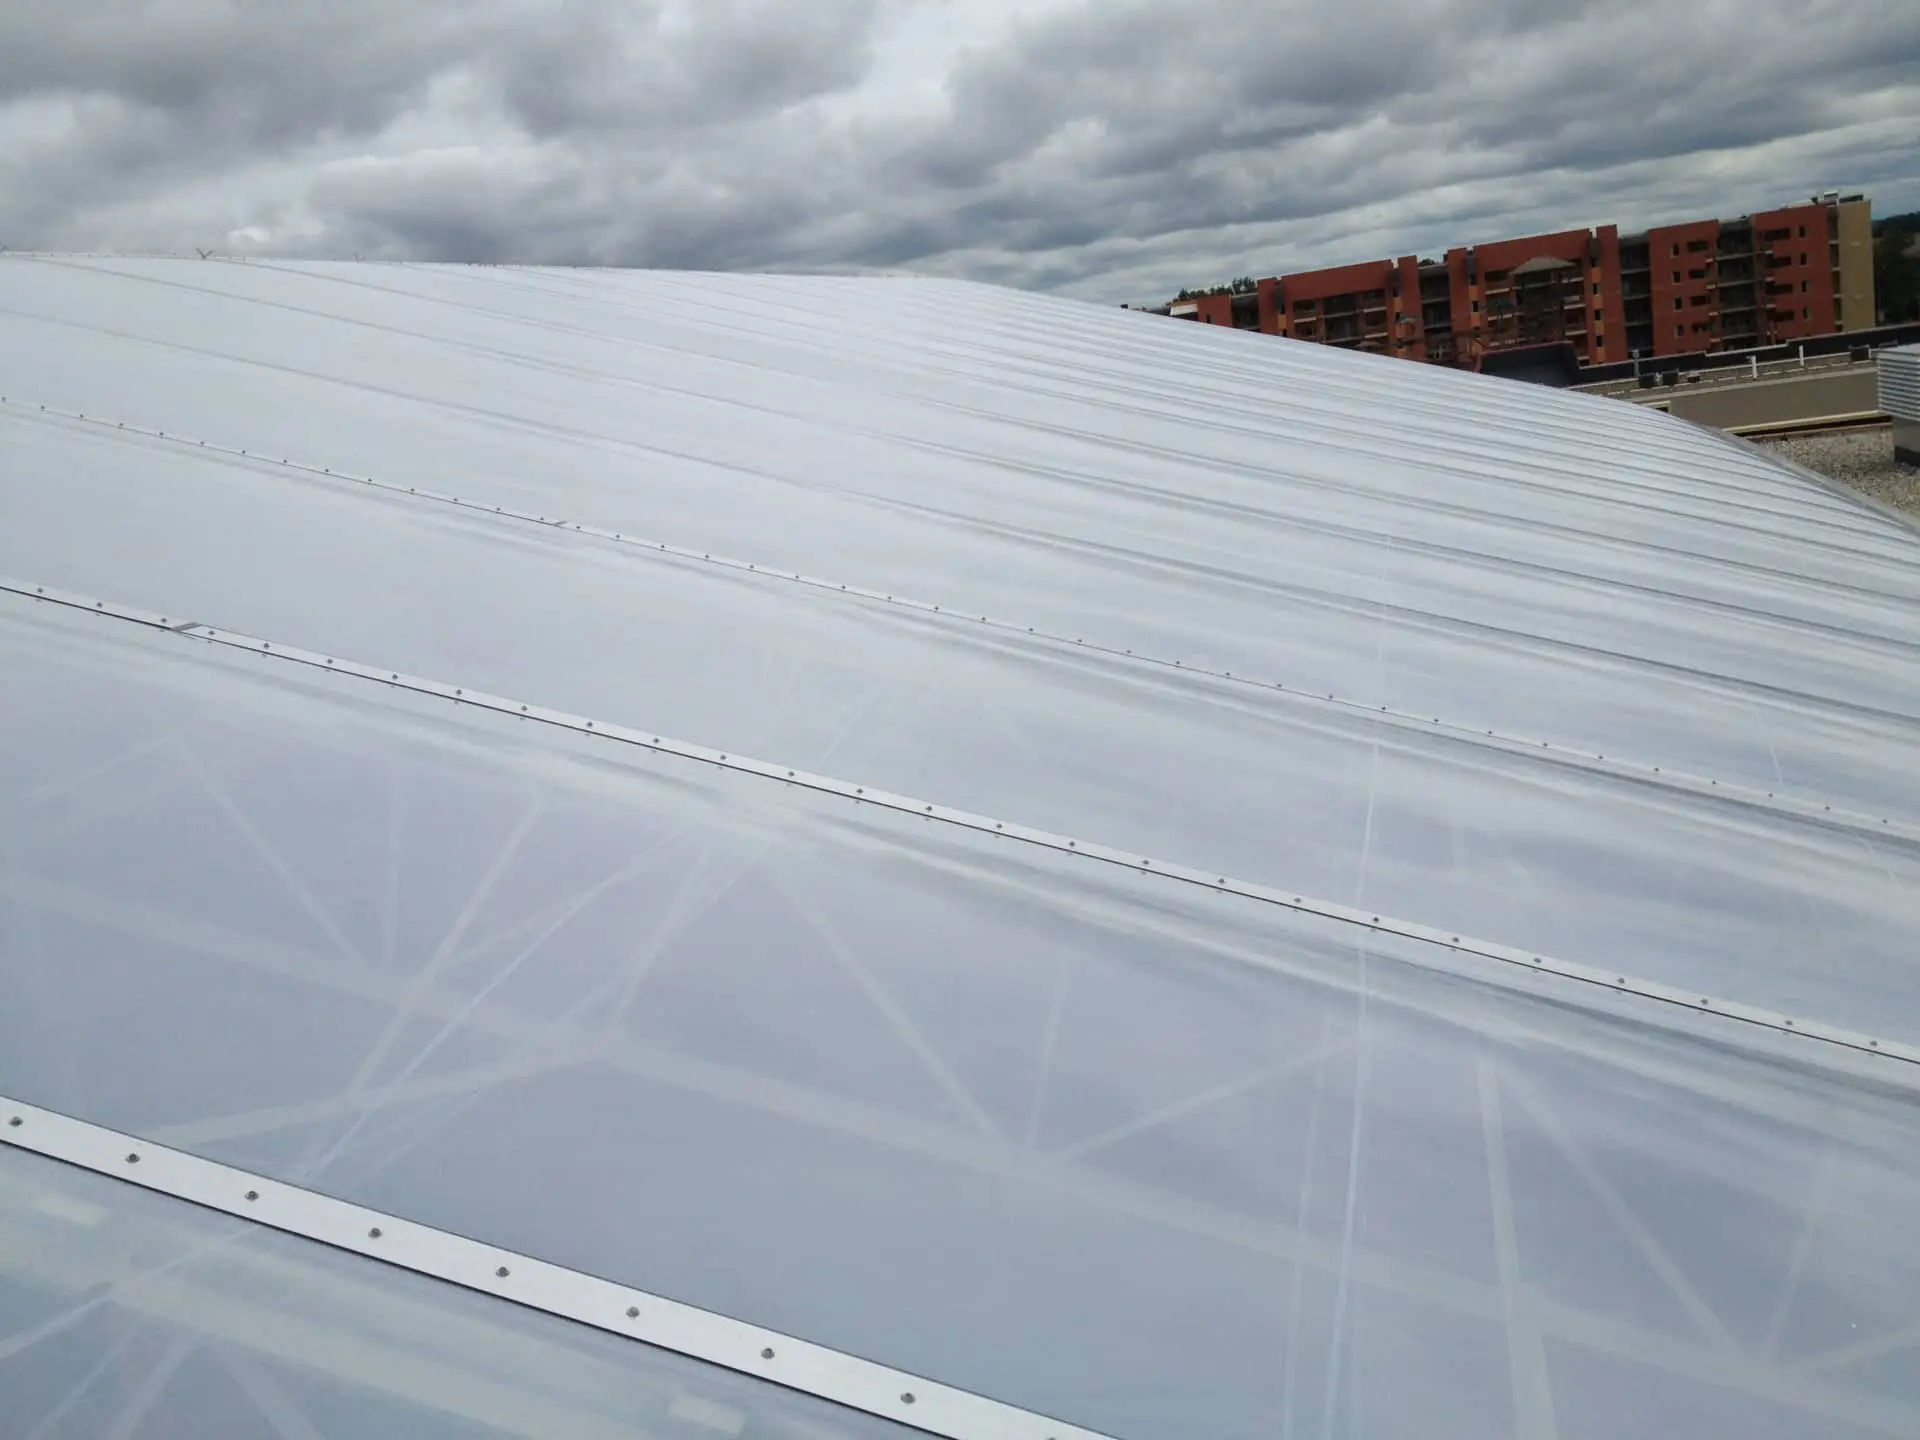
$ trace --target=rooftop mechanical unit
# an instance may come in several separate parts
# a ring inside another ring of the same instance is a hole
[[[1878,358],[1879,407],[1893,418],[1895,454],[1898,462],[1920,466],[1920,344],[1882,350]]]

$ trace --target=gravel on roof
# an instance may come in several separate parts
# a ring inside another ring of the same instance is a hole
[[[1871,498],[1920,516],[1920,468],[1899,464],[1894,460],[1891,428],[1883,428],[1787,438],[1760,442],[1782,457],[1850,487]]]

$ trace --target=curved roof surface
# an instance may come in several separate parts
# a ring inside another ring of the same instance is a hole
[[[1157,1436],[1911,1435],[1920,1430],[1920,547],[1902,524],[1734,441],[1621,404],[950,282],[13,257],[0,266],[0,1096],[893,1367],[1122,1440]],[[320,1388],[429,1410],[455,1433],[886,1433],[885,1422],[739,1391],[759,1382],[620,1375],[622,1342],[539,1372],[603,1378],[539,1424],[474,1415],[299,1350],[229,1355],[249,1327],[177,1314],[152,1363],[96,1373],[190,1426],[282,1404],[322,1435]],[[55,1320],[95,1265],[0,1268],[0,1381],[60,1336],[73,1386],[117,1343]],[[0,1151],[0,1225],[27,1236],[32,1195],[129,1188]],[[197,1255],[205,1219],[146,1193],[122,1225]],[[0,1388],[0,1416],[41,1424],[67,1392]],[[335,1296],[333,1275],[285,1278],[288,1294]],[[658,1391],[656,1428],[611,1419]]]

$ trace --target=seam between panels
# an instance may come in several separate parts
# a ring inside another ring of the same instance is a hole
[[[1624,995],[1894,1062],[1883,1074],[1897,1083],[1920,1088],[1920,1046],[1696,991],[1390,916],[1113,847],[780,764],[441,681],[353,661],[57,589],[0,579],[0,592],[173,634],[286,664],[339,675],[512,718],[523,719],[654,754],[696,762],[876,808],[1123,869],[1414,942],[1432,949],[1434,961],[1395,957],[1405,963],[1456,974],[1439,956],[1485,962],[1488,975],[1517,970],[1601,991]]]
[[[613,544],[638,555],[697,563],[937,619],[1169,673],[1192,676],[1404,728],[1409,728],[1505,753],[1540,757],[1589,771],[1712,799],[1736,802],[1827,825],[1920,844],[1920,825],[1631,758],[1624,758],[1544,739],[1529,738],[1402,709],[1168,658],[856,584],[848,584],[582,522],[300,462],[46,406],[0,395],[0,403],[116,431],[170,442],[183,448],[207,451],[342,484],[457,508],[475,515],[546,528]]]
[[[947,1440],[1108,1440],[1097,1432],[656,1294],[151,1142],[132,1135],[0,1096],[0,1143],[179,1200],[695,1359],[875,1416]]]

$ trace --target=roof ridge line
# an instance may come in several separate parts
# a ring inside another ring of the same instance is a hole
[[[1261,681],[1229,671],[1168,659],[1014,622],[858,585],[846,584],[566,519],[282,458],[279,466],[299,473],[454,507],[486,517],[544,526],[609,542],[641,554],[691,561],[800,585],[825,594],[878,602],[956,623],[974,625],[1067,648],[1231,684],[1408,728],[1423,730],[1506,753],[1544,756],[1563,764],[1705,798],[1744,803],[1802,820],[1920,844],[1920,826],[1737,782],[1729,782],[1636,759],[1623,759],[1557,742],[1533,739],[1323,692]],[[33,405],[37,412],[272,465],[269,455],[0,395],[0,404]]]
[[[0,578],[0,591],[289,663],[450,701],[512,718],[519,718],[884,809],[1115,866],[1434,947],[1456,954],[1795,1036],[1916,1067],[1900,1073],[1900,1082],[1920,1086],[1920,1046],[1693,991],[1365,910],[1142,855],[984,815],[684,741],[435,680],[331,656],[79,594]]]

